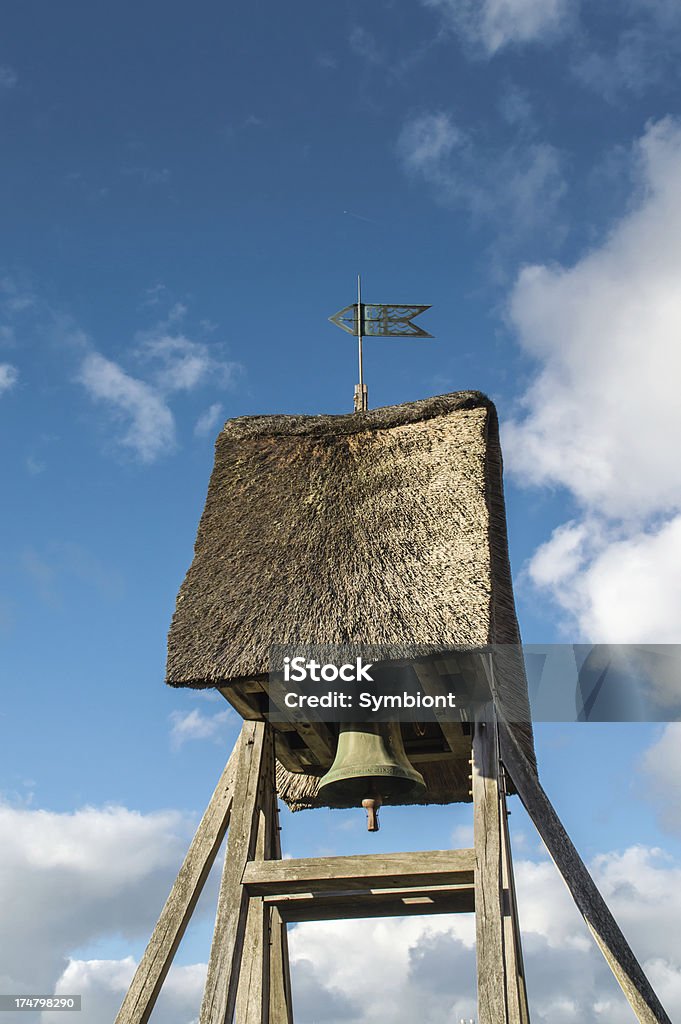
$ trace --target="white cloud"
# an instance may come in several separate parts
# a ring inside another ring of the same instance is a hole
[[[136,357],[143,363],[149,366],[159,391],[164,394],[193,391],[200,386],[208,384],[225,388],[232,385],[235,377],[241,368],[239,364],[218,357],[220,346],[214,343],[210,346],[205,343],[188,337],[181,331],[180,326],[187,313],[187,307],[181,303],[175,303],[166,317],[149,330],[139,332],[137,339]]]
[[[587,637],[610,642],[680,642],[681,618],[681,459],[677,458],[681,421],[677,382],[681,373],[681,290],[677,287],[681,272],[681,124],[669,118],[648,126],[634,153],[640,181],[634,203],[603,243],[571,267],[535,266],[523,269],[510,296],[509,317],[523,347],[539,364],[537,375],[522,400],[522,414],[504,429],[504,444],[509,468],[524,484],[565,486],[583,509],[583,517],[559,528],[529,565],[534,582],[549,588]]]
[[[234,715],[230,708],[212,715],[206,715],[199,709],[194,709],[188,712],[174,711],[169,716],[172,724],[170,733],[172,745],[177,749],[189,740],[218,739],[223,735],[225,725],[234,720]]]
[[[574,583],[574,578],[583,566],[585,557],[584,552],[589,539],[589,531],[585,523],[578,523],[573,521],[562,525],[555,530],[550,539],[536,550],[529,565],[529,573],[532,580],[537,586],[552,587],[556,589],[567,581]]]
[[[55,994],[81,994],[83,1011],[88,1024],[112,1024],[134,974],[136,964],[131,956],[121,960],[70,960],[55,988]],[[162,1020],[166,1024],[195,1024],[199,1009],[206,975],[206,964],[196,964],[186,966],[172,967],[165,981],[153,1012],[155,1019]],[[64,1012],[44,1012],[40,1017],[41,1024],[62,1024]]]
[[[51,351],[58,352],[62,362],[65,351],[77,362],[72,378],[85,389],[91,399],[105,407],[117,428],[113,436],[114,442],[129,450],[143,463],[150,463],[176,449],[176,426],[172,405],[176,396],[192,395],[200,387],[219,389],[230,388],[242,365],[223,359],[223,347],[218,343],[207,344],[189,337],[183,326],[188,310],[184,303],[176,302],[152,328],[137,332],[129,357],[138,366],[131,370],[125,360],[110,359],[97,350],[93,341],[69,316],[51,308],[22,281],[8,275],[0,278],[0,314],[10,322],[0,325],[0,344],[15,344],[14,322],[28,315],[35,320],[32,336],[46,339]],[[0,394],[14,386],[18,378],[18,370],[8,362],[0,362]],[[147,291],[147,305],[157,305],[167,298],[165,286],[160,284]],[[214,331],[217,325],[203,320],[202,331]],[[210,407],[214,416],[217,402]]]
[[[454,32],[465,45],[470,56],[491,58],[507,48],[549,44],[568,39],[568,68],[579,84],[613,102],[628,94],[641,95],[650,87],[664,82],[678,81],[678,62],[681,51],[681,8],[676,0],[631,0],[619,5],[609,5],[607,25],[593,16],[595,5],[581,4],[579,0],[421,0],[422,4],[439,12],[445,29]]]
[[[144,462],[151,462],[175,447],[175,426],[172,412],[162,397],[148,384],[127,374],[118,364],[95,352],[91,352],[83,359],[78,379],[93,399],[107,403],[115,416],[129,420],[128,429],[121,439],[121,443],[132,450]]]
[[[666,725],[657,740],[646,752],[642,761],[642,769],[650,787],[663,826],[674,832],[681,832],[681,787],[679,783],[681,776],[681,723],[675,722]]]
[[[144,359],[156,364],[155,379],[159,390],[164,393],[171,393],[179,391],[190,391],[210,380],[223,386],[229,385],[235,365],[216,360],[207,345],[191,340],[180,334],[172,335],[166,334],[161,336],[146,339],[140,349],[140,353]]]
[[[82,993],[89,1024],[111,1022],[134,972],[134,959],[94,959],[75,952],[108,936],[137,941],[148,937],[189,841],[189,822],[173,811],[142,815],[120,807],[88,808],[69,814],[0,807],[0,848],[2,852],[0,942],[4,951],[0,972],[1,990]],[[297,1018],[300,1022],[378,1024],[388,1019],[398,1024],[433,1024],[475,1016],[475,922],[472,914],[444,917],[326,922],[295,927],[290,934]],[[516,870],[528,979],[536,1024],[626,1024],[631,1014],[552,863],[518,860]],[[658,850],[636,847],[596,857],[592,866],[595,879],[636,952],[657,984],[672,1020],[681,1014],[681,938],[677,926],[681,911],[681,867]],[[164,986],[155,1015],[169,1024],[188,1024],[196,1019],[206,970],[205,963],[173,968]],[[213,909],[216,893],[210,893],[205,910]]]
[[[19,375],[17,368],[8,363],[0,363],[0,394],[10,390],[16,384]]]
[[[356,1021],[360,1024],[377,1024],[387,1019],[398,1024],[411,1024],[415,1019],[430,1024],[475,1017],[475,984],[474,921],[472,915],[444,917],[329,922],[297,926],[290,935],[294,993],[302,1022]],[[525,959],[533,1018],[539,1024],[628,1024],[632,1014],[552,862],[520,860],[516,870]],[[596,858],[592,868],[598,884],[640,959],[660,986],[659,994],[673,1020],[681,1013],[681,939],[675,924],[681,911],[680,869],[657,851],[638,847]]]
[[[476,218],[488,218],[504,222],[507,234],[510,223],[516,235],[529,232],[539,223],[553,216],[567,187],[562,175],[560,153],[547,143],[518,143],[501,150],[485,148],[460,129],[444,111],[412,117],[402,129],[397,147],[405,171],[430,185],[437,199],[444,204],[453,206],[464,205]]]
[[[681,407],[677,401],[676,382],[681,370],[681,348],[677,342],[681,325],[681,292],[678,288],[681,254],[677,241],[681,223],[681,125],[669,118],[649,126],[637,148],[642,174],[638,205],[622,219],[602,245],[570,268],[535,266],[522,270],[510,300],[510,318],[526,351],[542,361],[542,369],[524,400],[525,417],[506,431],[514,469],[537,483],[560,483],[570,488],[584,505],[617,516],[675,507],[681,499],[681,461],[676,456],[676,439],[681,427]]]
[[[5,275],[0,280],[0,307],[5,314],[11,317],[31,309],[37,305],[37,299],[28,286],[11,275]]]
[[[148,937],[188,845],[190,833],[187,820],[174,810],[143,815],[122,807],[86,808],[70,813],[20,809],[0,804],[0,849],[2,853],[0,896],[3,912],[0,922],[0,946],[4,951],[0,968],[0,991],[52,992],[72,952],[102,936]]]
[[[159,389],[166,393],[194,389],[206,379],[212,367],[212,362],[206,346],[192,341],[181,335],[160,337],[146,342],[144,348],[145,355],[159,362],[162,366],[155,375]]]
[[[507,46],[534,43],[550,42],[563,33],[571,26],[577,6],[576,0],[423,0],[425,5],[439,10],[448,24],[463,38],[490,56]]]
[[[371,32],[361,26],[357,25],[351,30],[349,38],[349,45],[352,52],[370,64],[377,65],[382,63],[384,58],[378,47],[375,37]]]
[[[26,459],[26,469],[30,476],[37,476],[44,472],[47,467],[46,463],[42,460],[30,454]]]
[[[15,87],[18,81],[18,76],[15,70],[11,67],[7,65],[0,65],[0,89],[11,89]]]
[[[572,522],[558,528],[549,541],[541,545],[530,561],[528,571],[533,582],[552,591],[554,597],[576,623],[582,636],[601,642],[616,644],[678,644],[681,640],[681,514],[658,526],[647,530],[605,529],[601,522],[587,519],[579,523]]]
[[[681,9],[675,0],[630,0],[616,12],[618,17],[608,25],[609,32],[600,39],[588,31],[581,34],[572,63],[572,71],[580,82],[598,92],[612,102],[628,92],[639,96],[650,86],[663,81],[677,79],[680,47]]]
[[[453,123],[449,115],[443,112],[438,112],[411,119],[405,126],[401,134],[398,145],[405,167],[412,172],[417,172],[430,179],[447,175],[445,162],[455,149],[466,143],[465,136]]]
[[[531,134],[537,127],[533,105],[528,92],[509,82],[505,87],[499,103],[499,109],[502,116],[509,125],[517,127],[525,134]]]
[[[196,436],[206,436],[212,432],[223,415],[223,407],[221,403],[217,402],[210,405],[201,415],[198,419],[195,425],[194,432]]]

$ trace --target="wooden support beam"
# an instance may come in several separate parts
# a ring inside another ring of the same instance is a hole
[[[313,893],[301,892],[262,897],[265,903],[277,908],[283,920],[289,923],[327,920],[460,913],[470,913],[474,911],[474,888],[472,884],[414,887],[399,889],[359,889],[347,891]]]
[[[519,1014],[508,1004],[505,953],[505,904],[502,873],[498,751],[494,711],[491,704],[482,708],[475,721],[473,739],[472,783],[474,810],[476,939],[478,1007],[479,1024],[521,1024]]]
[[[265,746],[265,737],[270,728],[265,723],[245,722],[242,728],[240,751],[234,787],[235,795],[219,896],[215,928],[208,966],[207,978],[199,1018],[200,1024],[231,1024],[235,1006],[239,972],[242,958],[248,908],[249,894],[241,882],[245,865],[254,855],[259,819],[260,780]]]
[[[463,734],[460,722],[451,721],[444,716],[437,715],[438,724],[452,753],[458,756],[467,758],[470,756],[471,742],[470,737]],[[427,695],[436,696],[449,692],[443,679],[432,665],[422,662],[415,662],[412,667],[422,688]]]
[[[556,812],[516,740],[510,727],[501,720],[499,726],[501,758],[516,790],[536,827],[596,941],[641,1024],[672,1024],[647,978],[565,830]]]
[[[504,905],[504,957],[506,980],[506,993],[510,1019],[520,1019],[521,1024],[529,1024],[529,1011],[516,895],[506,800],[504,788],[504,779],[500,777],[500,803],[502,886],[505,898]]]
[[[240,691],[240,689],[233,685],[228,687],[218,687],[218,692],[231,704],[244,720],[249,721],[262,721],[262,715],[252,701]]]
[[[159,993],[228,827],[233,800],[236,769],[240,748],[240,739],[236,744],[198,827],[171,891],[140,962],[114,1024],[147,1024]]]
[[[272,907],[271,914],[270,984],[270,1024],[293,1024],[292,1002],[288,953],[287,926],[276,907]]]
[[[303,890],[315,894],[326,892],[394,887],[407,888],[418,886],[449,884],[472,884],[476,857],[472,849],[425,852],[380,854],[257,862],[250,861],[244,868],[243,882],[250,895],[283,895]]]
[[[293,1009],[288,946],[287,926],[276,907],[272,907],[271,914],[270,986],[270,1024],[293,1024]],[[277,794],[273,792],[273,824],[271,840],[271,859],[280,861],[282,856],[281,841],[281,832]]]
[[[336,750],[336,740],[335,735],[326,722],[293,717],[290,711],[285,714],[306,744],[309,749],[315,756],[321,766],[329,767],[335,758]],[[284,699],[288,692],[281,681],[277,679],[276,674],[269,676],[268,693],[271,700],[277,707],[282,709],[282,714],[285,709]]]
[[[239,973],[235,1017],[239,1024],[269,1024],[270,994],[270,935],[271,909],[260,899],[253,897],[248,900],[247,920],[243,954]],[[274,742],[271,728],[267,730],[260,779],[258,834],[254,854],[255,862],[261,862],[271,854],[274,805]]]

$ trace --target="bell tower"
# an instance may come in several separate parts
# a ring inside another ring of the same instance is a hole
[[[480,392],[460,392],[417,402],[338,416],[258,416],[229,420],[221,432],[192,564],[181,587],[169,635],[167,681],[172,687],[217,688],[245,722],[115,1022],[145,1024],[225,834],[227,845],[200,1024],[292,1024],[294,1017],[287,953],[287,923],[339,918],[475,912],[479,1024],[529,1024],[529,1017],[507,817],[507,798],[519,795],[640,1022],[671,1024],[538,781],[531,717],[509,566],[497,416],[493,404]],[[363,806],[372,832],[392,805],[468,803],[473,805],[474,847],[469,849],[281,860],[277,800],[295,810]],[[433,714],[373,722],[327,715],[283,714],[282,681],[272,669],[272,651],[298,645],[359,646],[371,652],[387,678],[398,671]],[[439,701],[456,693],[456,713],[438,713]]]

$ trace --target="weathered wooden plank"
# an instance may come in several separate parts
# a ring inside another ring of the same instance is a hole
[[[271,909],[270,989],[270,1024],[293,1024],[293,1010],[288,945],[287,926],[276,907]],[[271,859],[281,860],[282,853],[281,844],[281,832],[277,794],[273,792],[273,824],[271,840]]]
[[[368,889],[314,894],[305,892],[263,897],[265,903],[277,908],[283,920],[288,923],[310,921],[456,913],[472,913],[474,909],[474,887],[472,883],[465,885],[411,887],[404,889]]]
[[[641,1024],[671,1024],[670,1020],[568,835],[549,799],[507,724],[500,720],[499,725],[501,756],[506,770],[510,775],[516,790],[536,827],[595,939]]]
[[[393,886],[404,888],[416,886],[472,882],[475,864],[474,850],[466,849],[424,852],[380,854],[258,862],[249,862],[245,867],[243,881],[251,895],[273,895],[304,890],[314,893],[355,888],[367,889]]]
[[[181,868],[140,962],[114,1024],[147,1024],[159,993],[228,827],[232,805],[237,762],[239,755],[240,739],[236,744],[198,827]]]
[[[270,984],[270,1024],[293,1024],[293,1018],[288,951],[287,925],[280,914],[278,908],[273,907],[271,917]]]
[[[500,813],[501,835],[502,884],[505,897],[504,938],[504,961],[506,980],[506,994],[510,1020],[519,1020],[523,1024],[529,1024],[529,1014],[517,903],[508,818],[504,788],[504,780],[500,777]]]
[[[451,721],[443,715],[437,715],[438,724],[453,754],[466,758],[470,757],[471,742],[470,737],[463,734],[460,722]],[[448,692],[445,682],[441,676],[437,673],[432,665],[415,662],[412,666],[421,686],[426,694],[436,696]],[[445,714],[451,715],[451,711]]]
[[[271,909],[260,898],[254,897],[248,900],[247,920],[242,960],[239,973],[235,1017],[239,1024],[269,1024],[270,946],[270,927]],[[260,862],[271,854],[274,802],[274,746],[272,733],[269,728],[266,733],[265,744],[260,780],[258,833],[253,858]]]
[[[302,718],[298,720],[287,711],[287,716],[291,716],[291,722],[321,766],[329,767],[334,760],[336,749],[336,738],[325,721],[313,721]],[[285,709],[284,699],[288,691],[278,679],[273,675],[269,677],[268,692],[271,700],[281,709]]]
[[[316,766],[316,760],[306,748],[300,749],[291,748],[288,737],[291,732],[288,725],[285,726],[286,732],[279,731],[280,727],[278,723],[276,727],[275,746],[277,758],[284,768],[293,773],[301,773],[309,770],[310,761],[314,760]],[[294,728],[291,733],[297,737],[297,733]]]
[[[260,781],[266,734],[269,728],[265,723],[245,722],[242,728],[240,751],[235,781],[235,795],[217,909],[216,921],[199,1021],[203,1024],[229,1024],[234,1013],[239,973],[243,950],[249,896],[241,881],[246,862],[253,856],[257,835],[259,808]]]
[[[219,687],[218,689],[221,694],[235,709],[244,720],[249,721],[262,721],[263,717],[256,704],[236,686],[232,685],[227,687]]]
[[[479,1024],[509,1024],[504,963],[504,904],[501,871],[501,846],[498,780],[498,756],[493,710],[489,704],[477,717],[474,725],[472,779],[474,810],[476,932],[477,981]]]
[[[454,754],[450,748],[440,751],[414,751],[407,749],[407,753],[408,759],[412,765],[423,764],[429,764],[446,762],[450,763],[461,759],[463,753],[465,753],[466,760],[470,755],[470,739],[468,739],[468,748],[460,754]],[[462,733],[460,738],[464,739]]]

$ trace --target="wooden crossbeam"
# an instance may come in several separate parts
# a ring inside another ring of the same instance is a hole
[[[450,721],[444,714],[437,717],[439,726],[452,753],[460,757],[469,758],[471,745],[470,737],[463,734],[460,722]],[[450,692],[449,688],[445,685],[444,681],[432,665],[424,662],[415,662],[412,666],[422,688],[427,695],[436,696]]]
[[[250,895],[270,896],[305,891],[314,895],[326,892],[356,890],[384,889],[389,887],[408,888],[446,884],[472,884],[475,864],[473,849],[409,853],[395,853],[257,862],[251,861],[245,865],[242,881]]]
[[[306,744],[318,760],[319,765],[326,767],[330,766],[334,759],[336,751],[336,738],[326,722],[309,720],[300,715],[300,719],[293,717],[292,722],[297,732],[303,737]],[[287,692],[282,682],[278,680],[276,674],[272,674],[269,679],[268,689],[269,697],[278,707],[285,708],[284,700]]]
[[[474,912],[474,884],[429,886],[394,889],[356,889],[347,891],[312,893],[304,892],[263,896],[263,902],[277,908],[283,921],[290,923],[340,919],[425,915]]]

